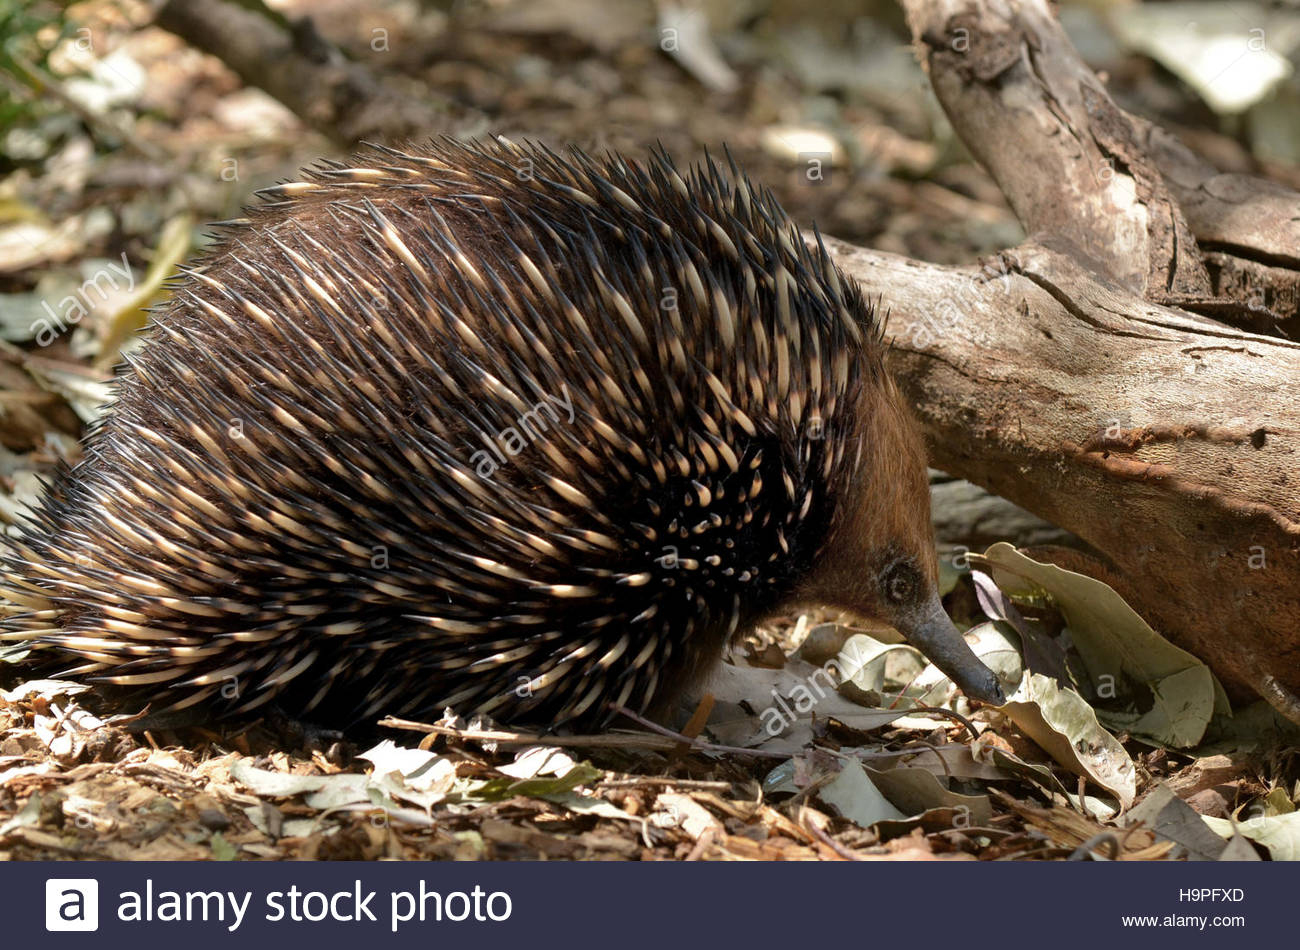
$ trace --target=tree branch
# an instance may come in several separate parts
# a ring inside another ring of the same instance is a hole
[[[892,366],[917,406],[935,463],[1076,534],[1107,559],[1106,578],[1157,629],[1213,666],[1236,700],[1261,694],[1289,717],[1300,713],[1300,427],[1294,388],[1300,377],[1300,343],[1243,331],[1204,314],[1270,327],[1279,315],[1246,295],[1267,293],[1284,302],[1300,274],[1300,197],[1278,185],[1219,174],[1155,127],[1120,110],[1080,59],[1042,0],[902,0],[918,50],[954,128],[999,184],[1030,237],[1028,243],[977,266],[945,268],[828,242],[836,262],[891,311]]]

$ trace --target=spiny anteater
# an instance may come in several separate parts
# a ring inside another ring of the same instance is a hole
[[[470,146],[447,141],[405,152],[373,146],[350,164],[328,162],[263,194],[267,203],[232,223],[216,254],[186,274],[121,377],[115,409],[91,433],[83,462],[60,476],[1,564],[13,609],[2,634],[71,674],[125,687],[131,701],[214,716],[247,712],[272,700],[317,722],[348,724],[387,713],[436,718],[447,706],[512,722],[604,722],[612,704],[652,711],[718,662],[729,636],[796,602],[829,605],[890,621],[973,697],[1000,702],[999,686],[947,618],[938,599],[924,453],[901,396],[885,370],[878,320],[822,249],[810,251],[771,195],[710,164],[683,177],[662,154],[638,163],[500,142]]]

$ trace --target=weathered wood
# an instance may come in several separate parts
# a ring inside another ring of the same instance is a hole
[[[1094,269],[1133,291],[1207,295],[1210,283],[1184,219],[1157,169],[1145,158],[1135,130],[1094,73],[1079,59],[1063,30],[1041,2],[976,3],[971,0],[903,0],[904,10],[935,92],[956,132],[997,182],[1031,239],[1054,246],[1064,245],[1090,261]]]
[[[960,475],[1077,534],[1112,562],[1108,579],[1161,632],[1210,663],[1238,700],[1255,692],[1300,722],[1300,505],[1300,342],[1249,333],[1177,305],[1220,316],[1243,312],[1248,301],[1240,288],[1212,287],[1198,237],[1238,260],[1294,271],[1300,263],[1295,194],[1274,184],[1218,174],[1118,108],[1079,58],[1042,0],[902,0],[920,54],[954,127],[1000,185],[1031,238],[1026,244],[981,265],[949,269],[830,242],[836,261],[890,310],[894,368],[917,405],[938,468]]]
[[[982,268],[942,268],[830,241],[837,262],[890,309],[894,369],[919,410],[936,467],[960,475],[1078,535],[1108,557],[1128,583],[1120,592],[1158,629],[1211,664],[1240,699],[1247,685],[1262,693],[1260,672],[1268,672],[1290,689],[1300,689],[1300,639],[1300,408],[1294,400],[1294,380],[1300,379],[1300,343],[1252,335],[1130,296],[1059,253],[1025,246],[1004,274],[991,279]]]
[[[941,548],[981,552],[995,542],[1008,541],[1022,548],[1049,545],[1055,547],[1082,547],[1082,542],[1067,531],[1036,516],[1022,508],[963,479],[953,479],[942,475],[937,482],[932,472],[931,499],[935,536]]]

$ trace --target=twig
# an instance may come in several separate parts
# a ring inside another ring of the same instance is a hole
[[[654,786],[662,786],[707,791],[729,791],[734,783],[719,781],[693,780],[654,776],[643,776],[634,778],[603,781],[594,786],[595,789],[608,790]]]
[[[933,713],[952,719],[964,726],[967,730],[973,740],[978,739],[979,735],[971,721],[955,712],[941,707],[933,707],[922,704],[918,704],[909,711],[917,711]]]
[[[861,856],[837,842],[828,835],[812,821],[802,822],[798,824],[812,833],[820,842],[824,844],[845,860],[854,861],[860,861],[864,860]]]
[[[575,748],[635,749],[673,752],[683,742],[688,744],[690,751],[749,756],[777,760],[784,760],[789,755],[739,747],[718,745],[690,739],[655,726],[663,735],[621,732],[597,735],[553,736],[502,730],[481,730],[463,729],[390,717],[386,717],[378,724],[383,727],[434,734],[468,741],[497,743],[505,745],[534,745]]]
[[[1068,857],[1067,861],[1080,861],[1089,858],[1093,850],[1103,845],[1107,845],[1110,852],[1110,860],[1118,860],[1121,853],[1120,840],[1112,833],[1107,831],[1096,834],[1078,846]]]

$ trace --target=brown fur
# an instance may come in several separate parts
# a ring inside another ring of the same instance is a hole
[[[868,618],[890,619],[891,608],[881,600],[878,577],[891,560],[910,555],[920,567],[930,588],[938,582],[925,451],[917,426],[896,384],[886,375],[876,385],[862,389],[855,414],[864,424],[853,448],[862,454],[862,464],[830,530],[825,549],[798,594],[803,603],[828,605]]]

